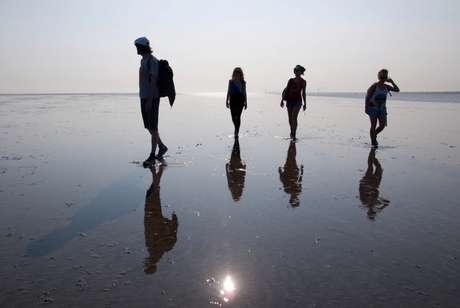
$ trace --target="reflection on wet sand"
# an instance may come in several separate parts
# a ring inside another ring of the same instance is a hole
[[[246,165],[241,161],[240,151],[239,138],[235,138],[234,144],[232,150],[230,161],[226,165],[226,171],[228,186],[234,202],[238,202],[240,200],[243,193],[245,180],[246,170]]]
[[[144,260],[144,272],[147,274],[154,274],[157,269],[157,264],[163,256],[165,252],[172,250],[177,240],[178,222],[176,213],[173,213],[171,219],[163,217],[160,196],[160,182],[163,171],[163,165],[158,166],[153,166],[150,168],[152,175],[152,183],[146,194],[144,221],[146,247],[150,255]]]
[[[304,167],[303,165],[298,166],[296,162],[296,143],[291,141],[288,150],[285,164],[283,168],[280,166],[278,170],[281,183],[282,182],[285,192],[290,195],[289,204],[290,202],[291,207],[296,207],[300,205],[299,197],[302,191],[302,182]]]
[[[386,199],[379,197],[379,188],[382,178],[383,170],[375,154],[376,150],[372,148],[369,154],[367,163],[368,165],[367,169],[363,177],[360,181],[359,188],[360,199],[363,206],[367,207],[367,218],[370,220],[375,220],[377,213],[381,212],[385,207],[389,205],[390,201]],[[375,171],[373,170],[375,165]]]

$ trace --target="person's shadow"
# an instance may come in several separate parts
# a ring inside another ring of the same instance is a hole
[[[282,183],[284,188],[284,192],[290,195],[289,203],[291,207],[299,207],[300,203],[299,197],[302,191],[302,182],[304,169],[303,165],[298,166],[296,160],[296,142],[290,142],[284,167],[279,167],[278,171],[280,180]]]
[[[367,169],[363,177],[360,181],[359,186],[359,193],[361,202],[363,207],[367,208],[367,219],[374,221],[378,213],[382,211],[385,207],[389,205],[390,201],[386,199],[379,197],[379,188],[382,178],[383,169],[382,169],[381,165],[376,157],[375,148],[370,150],[367,162]]]
[[[144,272],[147,274],[154,274],[157,269],[157,264],[161,259],[163,257],[164,253],[172,250],[177,240],[178,220],[176,213],[173,212],[171,219],[163,217],[160,196],[160,182],[163,171],[163,165],[157,166],[150,166],[150,168],[152,175],[152,183],[146,194],[145,203],[144,223],[145,231],[145,238],[146,246],[149,256],[144,259]]]
[[[137,183],[139,179],[139,172],[133,171],[120,178],[113,181],[92,200],[78,211],[75,215],[71,217],[70,225],[64,227],[60,227],[50,230],[48,234],[34,240],[27,245],[26,250],[26,254],[34,257],[40,257],[48,255],[63,247],[78,236],[86,236],[85,232],[91,232],[101,224],[107,221],[112,221],[129,214],[142,203],[141,190],[132,183]]]
[[[245,181],[246,169],[246,165],[241,161],[240,151],[239,138],[235,138],[234,144],[232,150],[230,160],[226,165],[226,171],[228,186],[234,202],[238,202],[241,198],[243,193]]]

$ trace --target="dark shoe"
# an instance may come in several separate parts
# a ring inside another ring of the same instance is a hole
[[[144,166],[149,166],[154,164],[155,162],[155,157],[154,153],[151,153],[150,155],[143,163]]]
[[[161,159],[162,159],[164,155],[168,150],[168,148],[163,144],[159,146],[159,150],[157,155],[156,158]]]
[[[372,143],[373,146],[378,146],[378,144],[377,140],[373,140]]]

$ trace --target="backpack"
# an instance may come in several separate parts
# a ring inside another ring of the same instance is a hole
[[[171,109],[174,103],[176,94],[173,79],[173,71],[169,64],[167,60],[161,59],[163,60],[158,60],[158,74],[156,84],[158,88],[160,97],[168,97]],[[150,63],[151,57],[148,61],[148,69],[150,72]]]
[[[285,101],[287,101],[288,92],[289,92],[291,85],[293,81],[292,77],[291,79],[289,79],[287,87],[283,90],[282,95],[282,99]]]

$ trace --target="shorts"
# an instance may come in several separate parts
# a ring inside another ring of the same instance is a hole
[[[302,100],[297,101],[292,102],[290,101],[286,102],[286,106],[287,108],[302,107]]]
[[[387,111],[386,107],[380,107],[382,108],[371,106],[369,106],[368,109],[368,115],[371,117],[376,117],[385,116],[387,115]]]
[[[152,131],[158,130],[159,107],[159,98],[154,98],[152,102],[152,109],[148,114],[145,110],[145,106],[147,102],[147,99],[141,99],[141,103],[140,104],[142,117],[145,129],[154,130]]]

